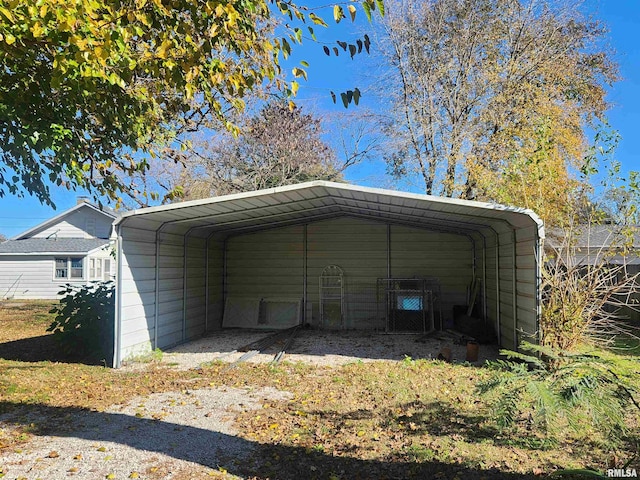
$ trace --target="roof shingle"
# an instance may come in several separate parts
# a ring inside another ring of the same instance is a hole
[[[93,238],[94,239],[76,238],[60,238],[56,239],[36,238],[29,238],[20,240],[9,240],[0,244],[0,254],[31,254],[35,255],[45,253],[87,253],[102,246],[109,244],[109,240]]]

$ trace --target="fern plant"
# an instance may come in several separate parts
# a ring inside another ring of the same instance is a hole
[[[520,348],[527,353],[504,350],[500,351],[508,360],[496,360],[487,364],[494,374],[478,385],[479,392],[488,398],[497,426],[501,429],[512,427],[526,415],[530,427],[538,427],[549,437],[554,438],[566,426],[579,433],[588,425],[599,431],[610,440],[620,439],[627,431],[625,419],[628,408],[640,409],[635,397],[637,393],[632,377],[633,373],[626,371],[614,360],[606,359],[596,354],[558,352],[549,347],[524,343]]]

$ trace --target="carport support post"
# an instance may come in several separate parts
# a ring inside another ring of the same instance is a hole
[[[223,261],[222,284],[222,314],[220,322],[220,327],[222,327],[222,323],[224,319],[226,305],[227,289],[227,274],[228,264],[227,266],[228,261],[227,256],[228,238],[225,237],[223,244]]]
[[[302,323],[305,324],[307,323],[306,312],[307,314],[307,286],[308,250],[308,237],[307,235],[308,231],[307,224],[304,224],[303,229],[303,290],[302,313]]]
[[[209,273],[210,275],[209,266],[209,262],[210,258],[209,249],[210,240],[213,236],[213,232],[207,236],[205,243],[205,333],[209,332],[208,331],[209,307],[210,298],[209,285]]]
[[[387,263],[387,278],[390,279],[391,277],[391,226],[389,223],[386,225],[387,229],[386,233],[387,237],[386,245]]]
[[[118,369],[121,365],[121,340],[120,336],[121,332],[122,314],[122,254],[123,250],[122,245],[122,239],[121,232],[122,224],[118,224],[115,229],[116,235],[116,279],[115,302],[114,336],[113,367]]]
[[[157,349],[158,341],[158,327],[159,305],[159,286],[160,282],[159,275],[159,265],[160,231],[162,227],[156,231],[155,246],[155,291],[154,314],[154,329],[153,350]]]
[[[482,256],[482,260],[483,278],[482,282],[483,302],[483,314],[485,326],[487,322],[487,303],[486,284],[487,280],[486,259],[486,238],[483,233],[482,238],[483,247]]]
[[[536,265],[536,335],[538,344],[542,344],[542,334],[540,326],[540,322],[542,313],[541,295],[542,283],[542,266],[544,251],[543,238],[540,232],[540,226],[537,232],[537,238],[535,255]]]
[[[517,268],[516,261],[517,263],[516,246],[516,231],[517,230],[513,229],[512,234],[512,240],[513,244],[512,257],[513,262],[512,269],[512,287],[513,327],[513,348],[516,352],[518,349],[517,320]]]
[[[496,281],[496,331],[497,335],[498,345],[501,346],[502,342],[501,332],[500,303],[501,300],[500,295],[501,286],[500,281],[500,243],[499,234],[495,232],[496,241],[495,248],[495,259]]]

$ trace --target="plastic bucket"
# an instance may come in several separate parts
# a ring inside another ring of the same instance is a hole
[[[474,362],[478,361],[479,345],[477,342],[473,341],[468,341],[466,345],[466,361],[469,362]]]

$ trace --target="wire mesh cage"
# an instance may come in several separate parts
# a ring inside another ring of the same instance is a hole
[[[384,330],[385,322],[384,315],[380,316],[379,312],[383,311],[378,304],[376,283],[372,281],[363,281],[351,280],[345,287],[345,328],[356,328],[379,330]]]
[[[432,279],[418,278],[378,278],[377,283],[377,290],[378,304],[382,311],[378,313],[384,315],[385,321],[385,331],[390,332],[424,332],[435,329],[434,291],[431,287],[436,283]]]

